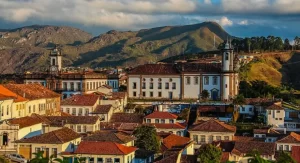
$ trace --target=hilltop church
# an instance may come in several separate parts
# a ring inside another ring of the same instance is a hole
[[[203,90],[207,90],[211,100],[220,100],[225,101],[230,100],[238,94],[239,86],[239,75],[238,77],[239,61],[237,55],[234,55],[233,49],[228,40],[221,52],[222,56],[222,63],[204,63],[206,62],[198,63],[188,63],[190,62],[171,64],[147,64],[138,66],[134,68],[128,73],[127,92],[129,98],[144,99],[162,99],[169,100],[192,99],[200,99]]]

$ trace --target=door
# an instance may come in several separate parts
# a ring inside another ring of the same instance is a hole
[[[31,145],[20,145],[19,150],[19,154],[24,156],[27,160],[30,159],[31,159]]]
[[[2,145],[5,146],[7,146],[8,142],[8,133],[3,133],[2,141]]]
[[[172,100],[173,98],[173,92],[169,92],[169,99]]]
[[[215,89],[211,91],[212,95],[211,93],[212,99],[213,100],[215,101],[218,100],[218,90],[215,90]]]

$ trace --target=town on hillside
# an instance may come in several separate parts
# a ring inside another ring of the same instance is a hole
[[[134,67],[105,69],[99,70],[76,68],[64,68],[62,63],[63,55],[60,47],[56,46],[50,50],[48,67],[47,71],[33,72],[26,72],[22,74],[7,75],[0,86],[0,149],[1,159],[24,163],[43,163],[47,162],[60,163],[195,163],[224,163],[233,162],[244,163],[257,160],[272,161],[286,160],[288,162],[300,162],[300,108],[296,105],[274,96],[274,87],[269,87],[258,81],[246,86],[241,84],[240,69],[257,60],[257,56],[238,56],[231,43],[228,39],[218,54],[205,58],[189,60],[178,60],[172,63],[153,63],[138,65]],[[251,98],[246,95],[254,94]]]

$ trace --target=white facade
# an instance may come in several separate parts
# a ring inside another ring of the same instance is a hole
[[[267,120],[267,125],[271,125],[278,128],[284,128],[284,124],[285,112],[284,110],[274,110],[269,109],[265,110],[268,112],[266,112],[267,116],[266,114]]]

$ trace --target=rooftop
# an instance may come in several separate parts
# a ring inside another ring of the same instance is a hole
[[[90,114],[106,114],[112,109],[112,105],[97,105],[97,106],[93,112]]]
[[[3,99],[14,99],[14,102],[19,102],[28,101],[28,99],[24,98],[21,96],[13,92],[6,88],[2,85],[0,85],[0,100]]]
[[[210,119],[210,120],[202,122],[199,123],[192,126],[189,130],[190,131],[196,131],[213,132],[236,132],[236,126],[234,126],[226,124],[225,123],[214,119]]]
[[[185,126],[184,126],[178,123],[153,123],[155,124],[150,124],[152,125],[159,129],[184,129],[187,127]]]
[[[125,113],[114,113],[111,118],[110,122],[117,123],[115,122],[128,123],[141,123],[139,124],[143,123],[143,115],[141,114]]]
[[[294,132],[292,132],[288,135],[286,135],[282,138],[276,141],[276,143],[300,143],[300,135]]]
[[[106,142],[112,142],[120,144],[124,144],[129,142],[135,140],[135,138],[126,134],[122,133],[123,132],[107,131],[98,131],[94,133],[94,134],[84,138],[83,140],[85,141],[89,141]]]
[[[41,144],[62,144],[73,140],[81,137],[80,134],[77,133],[71,129],[67,128],[64,128],[56,130],[47,133],[29,138],[15,141],[17,143],[24,143]]]
[[[266,109],[269,110],[284,110],[284,108],[278,105],[274,104],[272,105],[267,107]]]
[[[163,151],[168,149],[175,148],[183,148],[192,141],[190,140],[192,139],[185,137],[183,137],[172,134],[170,134],[170,135],[164,138],[162,142],[162,147],[161,147]]]
[[[81,154],[100,155],[126,155],[131,153],[137,150],[137,148],[133,147],[128,147],[117,143],[111,142],[96,142],[84,141],[82,142],[81,142],[75,152],[77,154]]]
[[[10,124],[19,125],[20,130],[22,128],[23,128],[35,125],[43,122],[43,121],[37,118],[31,117],[20,117],[22,118],[17,118],[10,120],[9,121]]]
[[[154,112],[146,116],[145,117],[145,118],[154,119],[177,119],[178,116],[174,114],[168,112],[164,112],[154,111]]]
[[[66,124],[95,124],[99,119],[99,117],[95,116],[43,116],[35,114],[31,116],[34,117],[36,117],[40,119],[45,123],[50,125],[51,126],[63,127]]]
[[[248,142],[237,141],[236,143],[235,141],[234,150],[233,148],[232,153],[239,155],[243,154],[247,154],[253,151],[253,149],[257,149],[260,154],[263,155],[274,155],[275,153],[276,146],[275,143],[270,143],[255,141],[246,141]]]
[[[4,87],[18,95],[23,97],[24,98],[31,100],[47,98],[60,98],[61,96],[61,95],[54,92],[39,84],[5,84]]]
[[[61,105],[63,106],[63,105],[80,106],[94,106],[97,102],[99,98],[99,96],[91,94],[86,94],[84,95],[75,95],[66,99],[61,101]]]

